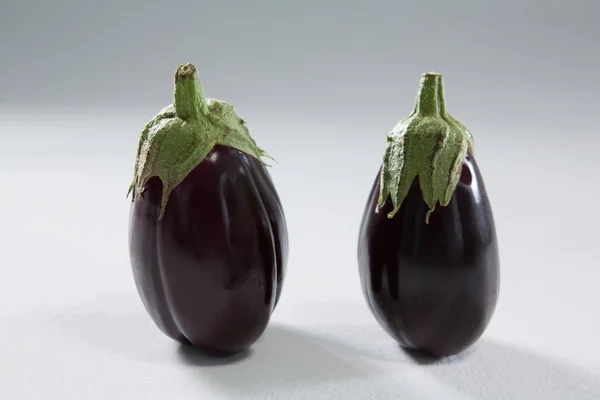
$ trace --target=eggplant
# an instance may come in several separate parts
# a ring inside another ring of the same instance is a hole
[[[358,263],[362,291],[370,310],[382,328],[406,350],[438,358],[460,353],[474,344],[483,335],[495,311],[500,287],[500,264],[496,230],[491,205],[474,153],[473,136],[465,126],[447,113],[444,100],[442,74],[424,73],[421,78],[415,106],[411,114],[399,122],[387,136],[387,144],[382,163],[370,192],[360,226],[358,244]]]
[[[158,328],[169,337],[181,343],[191,345],[208,354],[219,356],[227,356],[246,350],[262,335],[280,298],[288,256],[288,241],[286,221],[281,202],[263,159],[269,156],[255,144],[244,122],[229,104],[218,100],[205,98],[196,69],[191,63],[179,66],[175,75],[174,102],[162,110],[146,124],[139,141],[133,181],[127,194],[132,194],[129,221],[129,253],[136,288],[146,310]]]

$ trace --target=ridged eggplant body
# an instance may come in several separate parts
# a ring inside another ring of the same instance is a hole
[[[169,337],[215,355],[230,355],[247,349],[258,339],[266,328],[281,294],[288,254],[287,227],[280,199],[262,159],[267,153],[257,146],[244,122],[229,103],[205,97],[195,66],[183,63],[175,73],[174,102],[160,111],[144,128],[139,142],[133,180],[128,191],[133,194],[129,222],[129,243],[130,259],[137,290],[146,309],[158,327]]]
[[[499,259],[496,232],[491,208],[482,177],[474,157],[469,152],[465,157],[457,186],[448,205],[436,208],[427,222],[425,216],[429,207],[423,198],[417,177],[412,184],[396,215],[392,218],[387,217],[394,207],[389,197],[381,209],[376,211],[380,189],[380,171],[373,186],[364,212],[359,236],[358,259],[363,292],[371,310],[382,327],[405,348],[417,350],[435,356],[447,356],[461,352],[477,341],[488,325],[496,306],[499,289]]]
[[[231,354],[244,350],[254,343],[264,331],[281,293],[287,255],[287,232],[281,204],[268,172],[263,165],[250,156],[237,150],[217,145],[207,156],[171,193],[163,218],[159,221],[162,187],[160,179],[151,178],[141,196],[135,192],[130,213],[130,256],[136,285],[145,307],[158,327],[170,337],[184,343],[189,343],[210,353]]]

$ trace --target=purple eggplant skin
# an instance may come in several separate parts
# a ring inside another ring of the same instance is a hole
[[[211,355],[226,356],[246,350],[262,335],[280,298],[288,255],[288,240],[286,222],[281,203],[268,171],[259,161],[247,154],[227,146],[216,145],[171,193],[163,218],[159,220],[161,205],[162,182],[154,176],[147,183],[141,197],[135,190],[130,212],[129,251],[136,287],[146,309],[160,330],[173,339],[182,343],[190,344]]]
[[[360,230],[358,252],[359,270],[363,293],[372,312],[381,326],[404,348],[435,357],[449,356],[462,352],[478,340],[489,324],[497,303],[500,279],[497,237],[491,207],[481,174],[473,155],[469,152],[466,156],[458,184],[447,207],[437,207],[426,224],[425,217],[428,207],[423,199],[417,177],[413,183],[397,214],[391,219],[386,216],[394,206],[389,198],[379,212],[375,212],[379,193],[379,173],[373,186],[364,212]]]

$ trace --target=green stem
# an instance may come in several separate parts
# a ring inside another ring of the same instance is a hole
[[[444,88],[443,79],[442,75],[438,75],[437,84],[437,90],[438,108],[441,115],[447,115],[446,110],[444,92]]]
[[[418,91],[414,114],[424,116],[430,116],[441,115],[445,110],[443,98],[442,82],[442,75],[434,72],[430,72],[422,75]]]
[[[180,65],[177,69],[175,76],[174,106],[177,116],[183,120],[196,120],[208,112],[208,105],[203,93],[203,89],[199,80],[195,66],[189,63]]]

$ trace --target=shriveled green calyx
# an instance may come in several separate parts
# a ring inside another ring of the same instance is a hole
[[[262,149],[257,146],[243,120],[236,113],[232,105],[215,99],[205,98],[196,69],[191,63],[178,66],[175,77],[174,102],[162,110],[151,120],[147,123],[142,132],[138,147],[133,180],[127,195],[134,190],[141,195],[149,178],[158,177],[162,182],[162,200],[160,218],[162,218],[171,193],[184,179],[207,155],[215,145],[224,145],[237,149],[254,157],[263,163],[262,157],[269,157]]]
[[[380,192],[376,212],[383,208],[389,195],[395,208],[388,214],[388,218],[393,218],[400,208],[414,180],[418,177],[422,195],[429,209],[425,217],[426,223],[438,203],[442,206],[448,205],[460,177],[462,166],[468,150],[473,151],[473,138],[469,131],[459,122],[446,112],[444,99],[442,75],[435,73],[424,73],[421,78],[415,106],[412,113],[397,124],[387,136],[387,144],[380,177]]]

